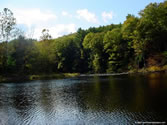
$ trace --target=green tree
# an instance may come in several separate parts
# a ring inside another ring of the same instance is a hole
[[[1,44],[0,42],[0,73],[4,74],[3,73],[5,72],[4,67],[6,64],[6,60],[5,62],[6,56],[6,43],[2,42]]]
[[[119,72],[125,65],[126,67],[127,61],[127,55],[128,57],[127,50],[128,46],[126,41],[122,39],[122,37],[121,28],[116,28],[111,31],[109,31],[105,34],[104,39],[104,48],[105,52],[109,55],[108,62],[108,70],[106,71],[110,72],[114,72],[118,71]]]
[[[85,37],[87,33],[87,31],[80,28],[77,30],[77,31],[74,39],[76,44],[78,45],[80,53],[79,52],[80,56],[80,58],[79,56],[77,63],[78,61],[77,68],[78,70],[76,71],[83,73],[88,71],[88,65],[87,67],[88,63],[88,55],[87,51],[85,51],[82,44]]]
[[[106,67],[105,66],[105,54],[103,50],[103,45],[104,47],[103,42],[104,34],[103,32],[101,33],[91,33],[87,34],[84,40],[83,45],[86,50],[89,51],[90,56],[89,57],[89,67],[94,69],[95,72],[104,72]]]
[[[167,46],[167,42],[166,44],[167,38],[166,36],[167,32],[167,22],[166,24],[167,19],[166,14],[167,16],[167,1],[166,1],[162,3],[152,3],[147,6],[146,7],[146,8],[139,13],[141,17],[137,25],[136,30],[134,33],[134,43],[133,47],[135,51],[136,57],[138,61],[139,67],[141,67],[145,66],[145,62],[146,58],[147,58],[153,54],[157,53],[161,53],[161,52],[166,50]]]
[[[21,36],[17,39],[13,40],[10,42],[9,43],[9,51],[7,63],[8,69],[9,74],[10,72],[12,73],[17,71],[17,73],[27,73],[29,70],[27,66],[27,61],[31,59],[30,56],[28,59],[27,56],[32,52],[28,49],[33,48],[33,41],[29,39],[25,39],[25,37]]]
[[[127,42],[128,46],[127,52],[126,53],[132,58],[128,58],[128,60],[127,60],[129,63],[129,69],[133,67],[134,68],[133,66],[137,64],[136,63],[134,60],[136,57],[134,50],[135,48],[135,52],[137,50],[136,47],[138,46],[133,46],[137,44],[133,44],[136,42],[134,42],[136,30],[139,20],[140,19],[132,15],[128,14],[128,16],[127,16],[125,21],[124,22],[121,29],[122,29],[122,38]]]
[[[78,65],[78,60],[80,57],[80,51],[78,45],[75,40],[75,34],[67,36],[66,36],[56,39],[53,44],[53,48],[52,52],[53,52],[55,56],[55,60],[57,68],[59,72],[72,72],[79,71],[79,69],[77,69]]]
[[[3,62],[4,60],[3,70],[6,72],[8,56],[8,40],[12,38],[13,36],[14,35],[12,31],[14,31],[16,23],[16,19],[15,19],[11,10],[7,8],[4,8],[2,12],[0,12],[0,40],[1,42],[5,42],[6,43],[5,48],[5,53],[2,54],[4,54],[3,58],[4,56]]]
[[[44,41],[36,42],[35,44],[37,51],[34,53],[39,53],[36,60],[37,60],[37,64],[41,67],[39,67],[36,69],[40,72],[45,72],[43,73],[49,72],[49,73],[53,71],[54,70],[56,69],[52,68],[53,62],[54,58],[53,60],[52,46],[53,40],[46,40]]]
[[[133,45],[134,33],[136,29],[139,19],[136,17],[132,15],[128,14],[127,18],[126,16],[126,22],[125,20],[122,26],[122,35],[123,39],[128,41],[129,48],[132,48]]]

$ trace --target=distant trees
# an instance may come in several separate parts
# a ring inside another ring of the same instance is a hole
[[[108,31],[105,36],[104,39],[104,48],[105,52],[109,55],[108,62],[108,72],[113,72],[117,71],[122,68],[123,63],[124,65],[123,61],[126,60],[125,56],[127,48],[127,46],[125,42],[127,42],[122,39],[121,29],[120,28],[116,28],[111,31]]]
[[[2,43],[0,43],[0,69],[1,73],[4,72],[5,72],[6,62],[7,62],[6,51],[6,43],[4,42]]]
[[[31,52],[31,49],[33,46],[32,40],[28,39],[24,39],[26,38],[22,36],[19,36],[18,39],[12,40],[9,44],[9,48],[8,61],[7,65],[8,63],[8,72],[12,72],[16,70],[17,70],[17,72],[23,71],[24,72],[28,72],[28,65],[27,63],[30,58],[27,58]]]
[[[16,28],[14,27],[16,24],[16,19],[15,19],[11,10],[7,8],[4,8],[2,12],[0,12],[0,41],[2,42],[6,42],[5,47],[4,46],[2,47],[6,49],[3,50],[3,56],[2,54],[3,58],[2,63],[2,68],[3,72],[6,72],[7,65],[8,55],[8,43],[7,43],[9,39],[15,35],[14,32],[11,32]]]
[[[139,13],[140,17],[136,17],[129,14],[123,24],[113,24],[106,26],[101,26],[96,28],[92,27],[86,30],[79,28],[76,33],[57,38],[58,39],[52,39],[50,33],[49,35],[49,30],[45,29],[42,30],[42,35],[39,42],[21,36],[13,40],[6,44],[5,42],[0,43],[0,73],[3,74],[4,72],[4,66],[7,66],[7,73],[22,73],[29,74],[69,72],[93,73],[118,72],[128,71],[129,70],[138,68],[142,68],[151,63],[147,61],[157,62],[152,58],[157,58],[158,61],[166,59],[167,45],[167,1],[160,3],[153,3],[149,4],[146,8]],[[5,41],[10,39],[12,31],[15,25],[15,19],[12,12],[8,9],[4,9],[0,16],[0,28],[1,33],[0,37]],[[6,45],[8,45],[8,55],[5,57],[6,49]]]
[[[147,6],[146,7],[146,8],[139,13],[141,17],[140,17],[136,26],[136,30],[134,30],[133,45],[134,50],[137,58],[140,65],[140,67],[146,64],[146,58],[147,58],[153,54],[162,53],[160,52],[166,51],[167,47],[167,38],[165,34],[167,34],[167,22],[166,24],[167,18],[167,1],[166,1],[162,3],[152,3]]]
[[[73,35],[65,36],[61,38],[58,38],[53,44],[53,51],[55,55],[55,60],[56,60],[55,62],[57,63],[57,67],[56,67],[59,72],[67,72],[71,71],[69,72],[79,71],[78,66],[80,58],[80,51],[78,43],[75,40],[75,34]]]
[[[91,33],[87,34],[83,42],[83,46],[86,50],[87,48],[90,53],[90,61],[89,66],[94,69],[94,72],[104,72],[104,65],[102,65],[104,60],[102,59],[104,59],[103,54],[103,40],[104,34],[103,32],[101,33]]]

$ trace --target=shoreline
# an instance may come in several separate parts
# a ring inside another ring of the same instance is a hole
[[[136,69],[130,70],[128,72],[129,74],[134,73],[143,73],[141,74],[150,73],[163,72],[167,72],[167,65],[163,65],[165,66],[152,66],[140,69]]]
[[[72,73],[63,73],[43,74],[27,75],[18,75],[20,74],[14,75],[0,75],[0,83],[3,83],[18,82],[30,81],[37,80],[42,80],[57,79],[70,78],[80,76],[80,77],[84,77],[89,76],[87,77],[98,76],[113,76],[120,75],[137,74],[142,74],[155,73],[160,72],[164,73],[167,72],[167,65],[161,67],[157,66],[154,66],[140,69],[136,69],[130,70],[126,72],[118,73],[100,73],[88,74]]]
[[[54,79],[58,79],[75,77],[80,75],[80,73],[58,73],[60,74],[56,73],[58,74],[43,74],[27,75],[18,75],[20,74],[14,75],[4,76],[0,75],[0,83],[4,83],[17,82],[31,81],[36,80],[43,80]]]

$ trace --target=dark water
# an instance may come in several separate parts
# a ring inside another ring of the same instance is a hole
[[[21,83],[4,83],[0,84],[0,125],[74,125],[92,125],[97,124],[102,125],[106,125],[110,124],[117,125],[135,124],[135,122],[140,121],[157,121],[161,122],[167,120],[167,74],[150,74],[148,75],[130,75],[94,77],[80,77],[68,79],[56,80],[37,81]]]

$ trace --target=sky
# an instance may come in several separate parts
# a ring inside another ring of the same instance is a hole
[[[41,35],[42,29],[49,29],[49,32],[53,38],[56,38],[68,34],[76,32],[78,28],[87,29],[90,27],[95,27],[112,24],[118,24],[124,22],[128,14],[132,14],[138,16],[139,11],[145,8],[145,6],[152,2],[162,2],[165,0],[0,0],[0,12],[3,11],[3,8],[9,8],[13,12],[15,17],[17,21],[17,26],[24,31],[26,36],[29,37],[39,39]]]

